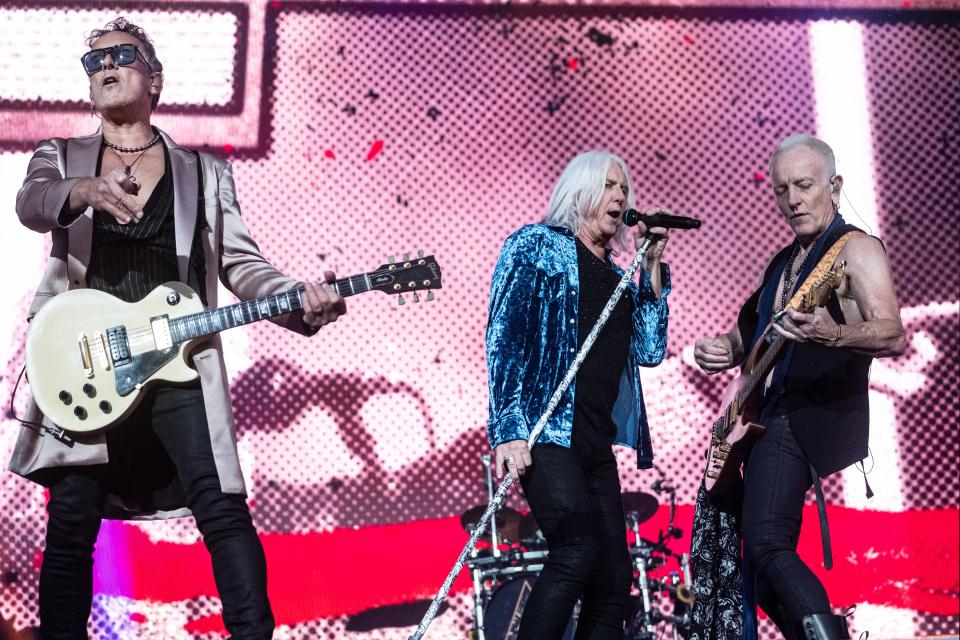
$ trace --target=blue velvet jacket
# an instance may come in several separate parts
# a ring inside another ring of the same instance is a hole
[[[574,237],[568,230],[536,224],[523,227],[505,240],[492,279],[486,340],[489,389],[488,437],[492,447],[511,440],[526,439],[547,406],[550,398],[575,358],[578,342],[578,313],[579,285],[577,251]],[[655,298],[648,274],[642,269],[640,286],[633,283],[624,295],[631,295],[634,303],[633,334],[628,362],[621,376],[619,394],[611,415],[617,427],[616,443],[637,449],[639,468],[652,466],[652,450],[640,383],[638,367],[659,365],[665,355],[667,334],[668,308],[666,297],[670,290],[669,269],[662,264],[663,285],[661,298]],[[571,440],[576,378],[549,419],[538,441],[569,447]]]

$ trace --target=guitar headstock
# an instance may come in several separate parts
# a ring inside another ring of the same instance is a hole
[[[413,302],[419,302],[418,291],[428,290],[426,301],[431,301],[435,298],[430,290],[442,288],[440,267],[433,255],[424,256],[423,251],[419,250],[416,257],[411,258],[410,254],[403,254],[401,261],[396,261],[393,256],[389,256],[387,264],[382,265],[369,274],[371,282],[371,288],[379,290],[389,294],[398,294],[398,304],[403,305],[406,301],[402,294],[408,292],[413,292]]]
[[[846,261],[840,261],[829,270],[817,279],[804,294],[798,310],[805,313],[809,313],[814,309],[825,304],[833,290],[837,289],[842,284],[845,271]]]

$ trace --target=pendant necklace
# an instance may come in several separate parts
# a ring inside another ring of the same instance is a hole
[[[815,244],[811,245],[800,264],[794,272],[793,267],[800,251],[800,246],[798,242],[791,253],[784,271],[784,277],[780,308],[782,310],[786,308],[787,301],[793,287],[800,274],[804,269],[813,251]]]
[[[111,147],[118,159],[123,166],[125,175],[129,177],[135,177],[134,172],[136,167],[140,162],[147,150],[142,151],[130,165],[126,164],[118,152]]]
[[[156,132],[154,136],[150,141],[143,145],[138,147],[124,147],[111,143],[103,138],[103,144],[111,149],[123,166],[125,175],[129,177],[133,176],[136,167],[140,162],[145,154],[149,149],[160,141],[160,134]],[[128,165],[123,159],[120,153],[135,153],[140,152],[133,162]]]

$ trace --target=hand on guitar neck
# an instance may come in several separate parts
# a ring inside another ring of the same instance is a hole
[[[787,310],[782,316],[779,321],[772,324],[773,329],[786,339],[802,342],[813,342],[825,345],[834,345],[841,336],[841,326],[836,323],[824,307],[818,307],[811,313],[804,313],[791,309]]]
[[[346,313],[346,304],[344,298],[330,285],[336,281],[336,277],[333,271],[324,271],[324,282],[308,281],[304,283],[304,291],[305,295],[303,320],[305,324],[316,329],[333,322]]]

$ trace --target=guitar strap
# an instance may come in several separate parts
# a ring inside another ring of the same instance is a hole
[[[823,277],[833,266],[839,253],[847,242],[852,236],[854,232],[848,232],[835,241],[819,261],[800,287],[793,295],[785,308],[788,309],[797,309],[805,296],[819,279]]]
[[[842,248],[852,236],[854,232],[848,232],[841,237],[830,247],[787,304],[785,309],[795,309],[799,307],[804,297],[818,280],[822,278],[833,266]],[[833,566],[832,552],[826,508],[821,479],[815,468],[810,463],[809,467],[816,496],[821,536],[824,567],[829,571]]]

